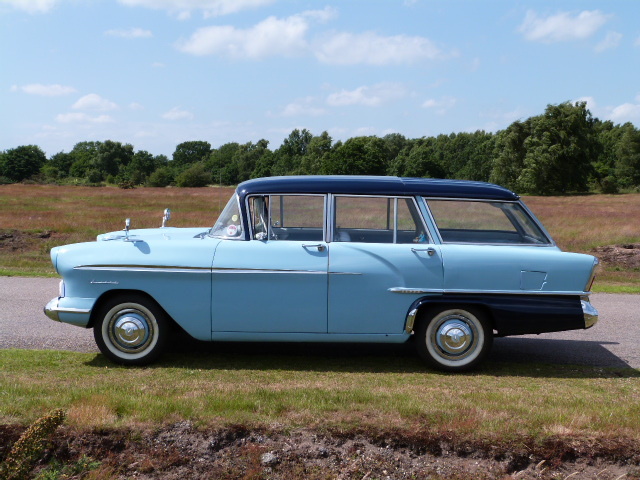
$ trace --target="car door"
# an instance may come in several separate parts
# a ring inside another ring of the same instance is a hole
[[[222,241],[217,248],[213,264],[212,303],[212,327],[214,332],[274,333],[327,333],[327,295],[328,247],[325,241],[325,195],[261,195],[248,198],[252,239],[248,241]]]
[[[414,199],[410,197],[392,197],[334,196],[332,210],[333,226],[329,262],[329,310],[328,333],[357,334],[402,334],[408,309],[414,300],[431,292],[442,293],[443,269],[439,246],[431,241]]]

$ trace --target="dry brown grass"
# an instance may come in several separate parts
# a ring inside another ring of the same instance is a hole
[[[559,197],[523,197],[524,201],[542,222],[546,228],[561,248],[568,251],[591,252],[595,247],[599,246],[623,243],[632,243],[640,241],[640,194],[627,194],[623,195],[594,195]]]

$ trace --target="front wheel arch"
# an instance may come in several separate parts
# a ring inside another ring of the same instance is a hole
[[[112,298],[117,297],[131,295],[145,297],[148,301],[153,302],[161,309],[168,320],[175,326],[175,322],[171,317],[159,304],[151,295],[146,292],[141,290],[127,289],[117,290],[119,289],[113,289],[102,294],[95,302],[91,312],[89,321],[86,328],[93,328],[98,317],[99,317],[98,313],[106,302],[109,302]]]
[[[170,318],[154,299],[147,295],[139,292],[121,290],[107,296],[100,301],[92,311],[92,321],[95,341],[102,353],[109,359],[114,362],[125,365],[146,365],[156,360],[164,350],[173,325]]]

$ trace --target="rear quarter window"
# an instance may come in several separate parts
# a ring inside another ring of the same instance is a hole
[[[515,244],[530,244],[534,245],[549,244],[550,240],[544,233],[534,220],[518,202],[503,202],[435,199],[425,199],[436,224],[443,243]]]

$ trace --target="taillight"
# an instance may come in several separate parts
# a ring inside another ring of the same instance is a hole
[[[596,277],[596,272],[599,262],[600,261],[596,258],[594,261],[590,278],[587,284],[586,290],[584,291],[589,292],[590,292]]]

